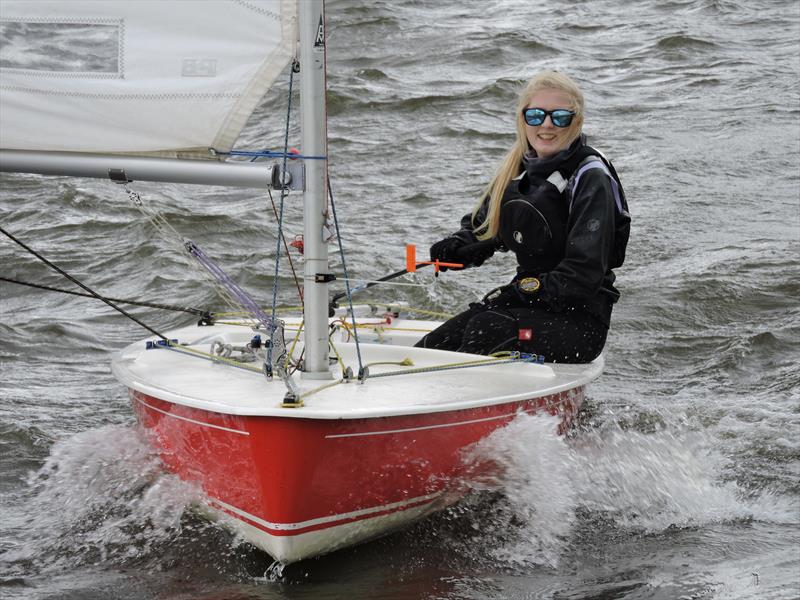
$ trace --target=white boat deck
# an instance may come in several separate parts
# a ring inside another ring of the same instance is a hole
[[[364,384],[355,380],[319,389],[342,378],[339,364],[333,365],[331,380],[304,379],[299,372],[293,376],[303,396],[303,406],[298,408],[280,407],[288,388],[279,377],[269,382],[262,373],[246,370],[166,348],[146,349],[146,341],[133,343],[115,355],[112,362],[113,373],[127,387],[162,400],[223,414],[276,416],[292,418],[347,419],[426,413],[464,409],[544,396],[585,384],[599,375],[603,367],[602,357],[586,365],[507,363],[376,378],[382,373],[428,368],[486,360],[485,356],[416,348],[404,344],[412,343],[437,322],[395,320],[391,327],[381,327],[375,319],[377,331],[359,330],[362,363],[369,366],[369,376]],[[249,328],[230,324],[218,324],[211,327],[192,326],[168,332],[166,336],[192,348],[208,353],[214,340],[243,347],[254,335]],[[338,341],[335,346],[345,365],[359,373],[355,343]],[[291,348],[291,324],[287,321],[287,345]],[[413,366],[374,363],[398,363],[409,358]],[[303,345],[301,341],[293,353],[298,356]],[[257,368],[262,366],[257,362],[249,364]]]

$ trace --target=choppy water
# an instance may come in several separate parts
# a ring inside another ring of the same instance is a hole
[[[503,468],[500,480],[479,482],[472,498],[408,531],[279,571],[268,557],[186,511],[196,492],[164,472],[138,436],[124,391],[108,372],[109,353],[144,335],[142,330],[89,301],[2,283],[0,313],[0,596],[12,598],[384,598],[735,599],[800,597],[800,308],[800,5],[793,0],[531,2],[527,0],[330,1],[328,5],[332,181],[351,269],[358,277],[376,277],[401,268],[403,243],[425,245],[450,231],[470,205],[512,138],[511,114],[519,84],[541,67],[564,69],[581,83],[587,96],[589,139],[613,159],[624,180],[634,219],[628,262],[618,273],[623,299],[615,310],[604,377],[594,383],[577,432],[565,439],[554,436],[548,418],[522,419],[475,450],[477,457],[493,457]],[[119,187],[106,182],[3,175],[0,179],[0,223],[46,256],[107,295],[214,307],[218,298],[153,232]],[[263,197],[256,193],[136,183],[135,189],[266,302],[270,294],[276,231]],[[509,258],[417,287],[383,291],[384,298],[398,294],[415,306],[452,311],[507,278],[514,268]],[[280,147],[288,73],[246,131],[241,147]],[[65,287],[64,282],[8,241],[0,243],[2,275]],[[185,323],[180,315],[141,308],[135,313],[158,329]],[[300,201],[292,199],[287,214],[289,233],[299,233]],[[281,299],[294,302],[287,269]]]

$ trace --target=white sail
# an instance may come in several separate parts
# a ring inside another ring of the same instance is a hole
[[[0,4],[0,149],[103,153],[150,153],[175,156],[209,156],[209,147],[223,152],[230,149],[257,103],[293,55],[296,39],[296,0],[140,0],[130,1],[86,0],[3,0]]]

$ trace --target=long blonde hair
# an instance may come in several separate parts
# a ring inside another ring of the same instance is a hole
[[[484,191],[473,211],[472,217],[478,239],[483,240],[496,236],[498,232],[501,201],[505,191],[510,182],[523,171],[522,159],[529,146],[522,112],[536,93],[544,89],[561,91],[569,96],[572,104],[568,108],[576,113],[567,132],[571,144],[581,133],[584,118],[584,97],[576,83],[566,75],[555,71],[544,71],[531,78],[520,95],[516,112],[516,140],[497,170],[494,176]],[[487,195],[490,199],[486,220],[482,223],[476,224],[474,220]]]

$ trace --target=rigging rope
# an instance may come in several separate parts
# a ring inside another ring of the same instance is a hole
[[[226,152],[215,151],[215,154],[222,155],[238,156],[258,158],[264,157],[269,158],[285,158],[311,160],[326,160],[328,156],[319,156],[305,155],[288,151],[288,147],[284,152],[266,151],[237,151],[233,150]]]
[[[188,239],[185,243],[186,249],[215,279],[221,283],[247,312],[261,324],[265,331],[269,332],[271,337],[277,326],[275,319],[267,316],[245,290],[243,289],[206,255],[204,251],[193,242]]]
[[[299,299],[302,306],[304,303],[304,297],[303,290],[300,285],[300,283],[288,245],[284,234],[281,230],[279,233],[283,243],[286,254],[298,294]],[[268,188],[267,190],[275,217],[278,219],[278,212],[270,189]]]
[[[476,367],[482,366],[515,363],[540,363],[541,360],[539,356],[534,355],[530,357],[525,357],[502,359],[493,358],[481,359],[473,361],[467,361],[459,363],[452,363],[428,367],[422,367],[414,368],[404,371],[394,371],[374,374],[370,374],[368,378],[376,378],[412,374],[427,373]]]
[[[156,231],[160,234],[162,239],[172,246],[179,256],[191,255],[186,246],[187,241],[163,216],[146,205],[140,195],[129,187],[128,183],[123,183],[123,188],[134,205],[150,222]],[[184,263],[196,273],[200,273],[206,280],[210,281],[226,306],[233,311],[243,310],[242,305],[236,301],[227,288],[216,279],[194,259],[193,259]]]
[[[278,239],[276,251],[275,266],[272,295],[272,311],[271,318],[275,323],[276,315],[281,245],[281,241],[283,238],[283,221],[285,201],[288,189],[283,180],[287,171],[286,169],[288,157],[288,140],[289,136],[294,73],[299,69],[299,61],[295,56],[290,73],[288,92],[287,109],[284,142],[284,148],[281,175],[279,179],[281,186],[280,207],[278,219]],[[270,342],[267,352],[266,368],[268,369],[268,376],[272,366],[272,349],[274,345],[274,330],[270,332]]]
[[[205,310],[196,308],[140,301],[129,299],[123,299],[106,297],[106,299],[116,303],[131,304],[129,305],[151,308],[181,312],[184,312],[209,319],[213,319],[218,314]],[[0,281],[4,281],[34,288],[71,295],[90,298],[97,298],[94,295],[71,290],[38,284],[0,276]]]
[[[363,381],[364,368],[362,359],[354,308],[353,307],[352,294],[348,275],[340,230],[329,176],[327,175],[328,192],[331,208],[342,265],[347,297],[353,326],[353,333],[359,368],[359,379]]]
[[[112,308],[138,324],[165,342],[169,345],[171,343],[169,339],[154,329],[115,304],[113,301],[99,294],[44,257],[7,231],[0,226],[0,231],[9,238],[37,258],[46,265],[54,270],[83,289],[95,298],[104,302]]]

